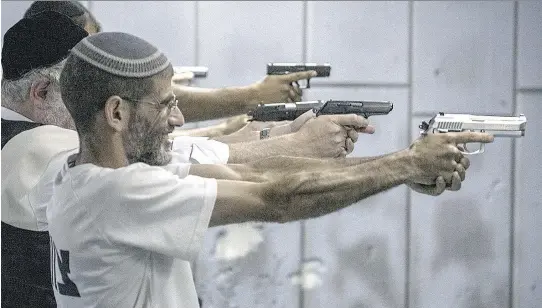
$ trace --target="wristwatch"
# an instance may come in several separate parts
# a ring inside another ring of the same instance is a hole
[[[269,136],[270,128],[265,128],[260,131],[260,140],[269,138]]]

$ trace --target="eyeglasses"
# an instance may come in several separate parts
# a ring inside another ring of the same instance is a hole
[[[161,107],[161,111],[167,110],[168,114],[169,113],[171,112],[173,108],[178,107],[178,100],[174,94],[172,99],[166,102],[156,102],[143,100],[139,100],[126,97],[120,97],[123,99],[134,102],[151,104],[152,105],[159,107]]]

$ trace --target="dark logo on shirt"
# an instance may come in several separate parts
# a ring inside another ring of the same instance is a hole
[[[78,289],[74,282],[69,278],[68,274],[70,273],[69,256],[69,251],[63,250],[57,250],[56,246],[51,237],[50,239],[51,247],[50,251],[51,265],[51,281],[54,288],[62,295],[76,297],[80,297]],[[61,274],[60,281],[58,281],[57,276],[58,271]]]

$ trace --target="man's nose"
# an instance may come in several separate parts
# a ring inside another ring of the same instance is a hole
[[[184,117],[182,113],[178,107],[174,107],[171,111],[169,116],[168,119],[168,124],[172,126],[180,126],[184,125],[185,121],[184,122]]]

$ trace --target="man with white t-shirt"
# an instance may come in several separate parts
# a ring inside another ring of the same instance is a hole
[[[418,139],[407,149],[379,157],[326,160],[292,157],[274,157],[245,164],[191,164],[177,163],[178,155],[171,152],[168,135],[176,124],[177,101],[171,89],[172,67],[167,58],[150,43],[131,35],[119,32],[98,34],[84,39],[73,48],[60,78],[63,99],[76,125],[80,142],[79,150],[60,154],[46,172],[55,180],[37,184],[36,190],[46,204],[51,244],[53,284],[59,307],[198,307],[189,261],[196,257],[204,233],[209,226],[252,221],[274,221],[283,222],[320,216],[345,207],[362,199],[402,184],[436,185],[439,194],[458,173],[464,174],[463,156],[455,144],[466,142],[492,142],[492,136],[480,133],[464,133],[431,135]],[[369,125],[363,117],[350,115],[351,125],[360,129]]]
[[[7,305],[56,307],[53,293],[48,286],[50,281],[48,260],[49,243],[44,205],[30,198],[29,194],[38,181],[48,179],[44,169],[49,165],[53,156],[65,150],[78,148],[79,140],[72,120],[61,99],[58,79],[69,50],[88,34],[67,17],[57,12],[46,10],[21,20],[6,32],[2,49],[2,179],[1,183],[2,203],[2,288],[2,302]],[[238,163],[273,155],[283,154],[316,157],[328,157],[343,156],[352,151],[357,135],[356,131],[345,129],[341,122],[348,126],[348,117],[342,116],[313,118],[309,113],[289,124],[272,127],[270,133],[274,138],[230,145],[205,138],[176,137],[173,142],[173,148],[182,162],[203,163]],[[246,131],[224,137],[242,139],[251,133]],[[172,114],[176,122],[182,124],[182,114],[175,110]]]

